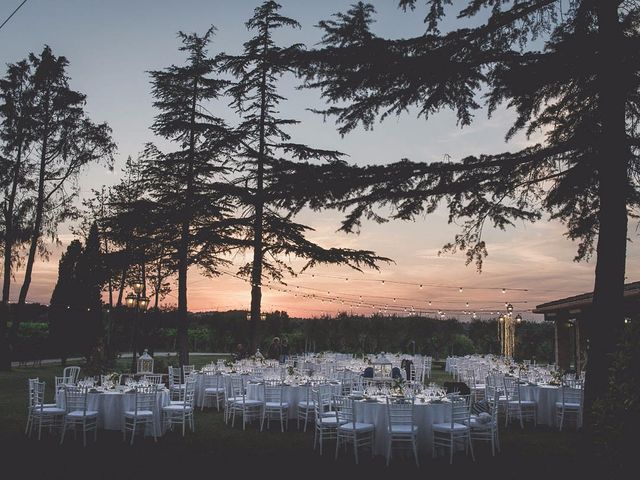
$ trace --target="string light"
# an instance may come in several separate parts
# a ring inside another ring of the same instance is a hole
[[[341,293],[331,295],[330,289],[325,295],[313,293],[303,294],[303,298],[309,298],[320,299],[323,304],[325,300],[330,303],[339,303],[353,306],[354,300],[348,297],[356,295],[348,293],[340,294]],[[300,288],[305,289],[318,290],[314,288],[296,285],[296,289],[286,288],[286,283],[281,286],[273,286],[268,288],[277,292],[293,294]],[[412,305],[406,304],[395,305],[390,309],[391,313],[396,312],[401,312],[408,308],[415,313],[415,309]],[[462,312],[456,308],[450,309],[438,309],[438,313],[443,316],[447,311],[447,315],[458,315]],[[222,271],[222,273],[242,281],[250,283],[247,279],[233,273]],[[374,303],[363,306],[374,309],[382,306],[374,301]],[[401,300],[411,301],[416,299],[403,299],[399,297],[393,297],[394,303],[398,303]],[[361,306],[363,303],[364,295],[357,295]],[[453,301],[441,300],[440,303],[460,303],[457,301]],[[517,303],[527,303],[527,300],[518,300]],[[385,298],[386,297],[372,295],[371,297]],[[433,301],[428,299],[428,304],[432,305]],[[388,308],[388,304],[385,304],[385,313]],[[337,278],[343,279],[346,277],[338,277]],[[471,314],[465,310],[466,314]],[[469,301],[464,304],[468,305]],[[521,310],[524,311],[532,311],[530,310]],[[428,310],[425,314],[429,314]]]

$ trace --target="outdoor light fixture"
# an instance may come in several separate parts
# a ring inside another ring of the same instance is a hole
[[[522,316],[519,314],[515,316],[516,323],[521,323],[522,321]]]
[[[133,289],[136,295],[138,295],[142,293],[144,286],[143,282],[137,281],[133,283]]]
[[[130,309],[135,311],[133,320],[132,347],[132,361],[131,372],[133,373],[137,371],[137,363],[136,359],[137,347],[137,323],[139,312],[146,310],[149,304],[149,298],[143,295],[144,289],[144,283],[140,281],[136,281],[132,286],[134,293],[128,294],[125,298],[125,306]]]
[[[260,320],[262,321],[266,321],[267,314],[265,312],[261,312],[260,315]],[[247,311],[246,316],[246,320],[249,321],[251,320],[251,312],[249,311]]]
[[[512,304],[508,304],[506,307],[508,314],[511,314],[513,312],[513,308]]]

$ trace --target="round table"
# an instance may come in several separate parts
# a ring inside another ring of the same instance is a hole
[[[549,385],[522,385],[520,389],[523,400],[534,400],[537,404],[537,423],[540,424],[554,427],[557,426],[556,417],[556,402],[562,402],[562,391],[559,386]]]
[[[283,402],[289,403],[289,409],[288,413],[289,419],[293,419],[297,418],[297,406],[299,402],[307,400],[307,385],[285,385],[283,388]],[[247,398],[253,400],[264,400],[264,391],[261,383],[251,382],[247,384]],[[338,395],[341,393],[341,384],[336,382],[331,384],[333,394]],[[313,396],[310,400],[314,400]]]
[[[135,408],[135,395],[132,393],[124,393],[120,391],[113,391],[109,390],[107,391],[94,393],[88,392],[87,409],[98,412],[98,427],[107,430],[121,430],[123,425],[124,411],[133,411]],[[168,390],[164,389],[156,392],[156,406],[154,420],[156,431],[160,434],[164,433],[162,426],[162,407],[170,403],[169,394]],[[65,402],[64,391],[61,390],[56,393],[56,403],[58,407],[65,408]],[[148,425],[145,429],[145,435],[153,435],[151,429]]]
[[[429,454],[430,456],[432,449],[432,424],[446,422],[451,420],[451,406],[446,403],[422,403],[418,400],[415,404],[415,423],[418,427],[418,451]],[[386,408],[386,403],[361,400],[354,401],[355,406],[356,418],[358,422],[371,423],[375,425],[374,455],[385,455],[388,435],[388,426]]]

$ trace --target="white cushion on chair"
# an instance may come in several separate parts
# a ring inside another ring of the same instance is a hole
[[[125,411],[124,414],[127,417],[146,417],[153,416],[153,412],[149,410],[139,410],[136,415],[136,411]]]
[[[212,387],[208,388],[205,388],[204,391],[206,393],[220,393],[225,391],[225,389],[221,387]]]
[[[171,404],[173,405],[168,405],[163,407],[163,411],[171,411],[176,412],[183,411],[191,411],[191,406],[186,406],[178,404]]]
[[[289,405],[287,402],[283,402],[282,404],[278,402],[266,402],[265,405],[266,407],[271,408],[282,408],[284,409],[289,407]]]
[[[98,411],[93,411],[87,410],[86,412],[79,410],[75,411],[72,411],[67,414],[68,417],[81,418],[85,416],[88,417],[93,417],[98,415]]]
[[[242,398],[241,396],[238,400],[234,401],[235,404],[238,405],[256,406],[264,404],[263,403],[263,402],[259,400],[254,400],[246,399],[246,397],[243,403]]]
[[[567,409],[580,409],[581,405],[579,403],[575,403],[565,402],[564,404],[564,408]],[[563,406],[562,402],[556,402],[555,404],[557,408],[562,408]]]
[[[391,425],[391,433],[396,434],[407,434],[416,433],[418,429],[419,428],[415,425]]]
[[[317,419],[316,423],[329,426],[337,426],[339,422],[338,421],[334,414],[333,416],[329,417],[322,417]]]
[[[47,407],[45,406],[42,410],[38,407],[34,408],[33,413],[35,415],[40,415],[41,413],[47,415],[66,414],[66,410],[61,408],[55,407]]]
[[[518,404],[528,406],[532,406],[536,404],[536,402],[531,400],[519,400],[521,401],[515,400],[509,401],[510,406],[511,405],[516,405]]]
[[[314,408],[315,404],[315,401],[313,400],[309,400],[311,401],[302,401],[298,402],[298,406],[299,408],[308,409]]]
[[[461,432],[470,428],[467,425],[456,423],[453,424],[453,429],[451,423],[439,423],[432,425],[433,431],[442,432],[451,432],[452,430],[456,432]]]
[[[356,422],[355,425],[352,421],[347,423],[339,426],[339,430],[346,431],[363,433],[362,432],[374,431],[374,424],[362,423]]]

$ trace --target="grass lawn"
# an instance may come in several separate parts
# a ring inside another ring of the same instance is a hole
[[[501,429],[502,452],[494,458],[484,445],[477,446],[475,463],[461,454],[456,455],[453,466],[448,465],[448,459],[431,459],[431,452],[421,451],[421,471],[417,472],[412,459],[395,456],[391,466],[386,469],[384,457],[371,458],[363,451],[360,466],[354,466],[351,452],[341,455],[338,461],[334,461],[332,443],[322,457],[312,450],[313,428],[304,433],[297,430],[295,422],[290,422],[288,431],[283,434],[277,429],[261,432],[252,424],[244,431],[236,425],[235,430],[224,424],[222,414],[214,410],[196,411],[196,433],[188,432],[185,438],[176,432],[169,432],[155,443],[150,439],[137,438],[133,448],[122,442],[120,432],[99,430],[97,444],[90,443],[86,449],[70,435],[63,446],[58,446],[58,435],[45,435],[42,441],[26,438],[24,432],[26,417],[27,378],[38,377],[47,383],[46,401],[52,401],[54,376],[60,374],[61,366],[15,368],[12,372],[0,372],[0,446],[2,453],[2,472],[19,472],[19,478],[111,478],[189,478],[196,475],[216,476],[228,472],[242,478],[250,474],[266,478],[297,478],[327,476],[362,478],[388,478],[401,476],[470,475],[479,478],[535,478],[545,480],[569,473],[590,473],[599,468],[598,462],[585,461],[578,456],[578,443],[581,436],[574,432],[558,432],[549,428]],[[431,380],[440,383],[451,379],[440,369],[436,369]],[[212,360],[206,357],[192,357],[198,367]]]

